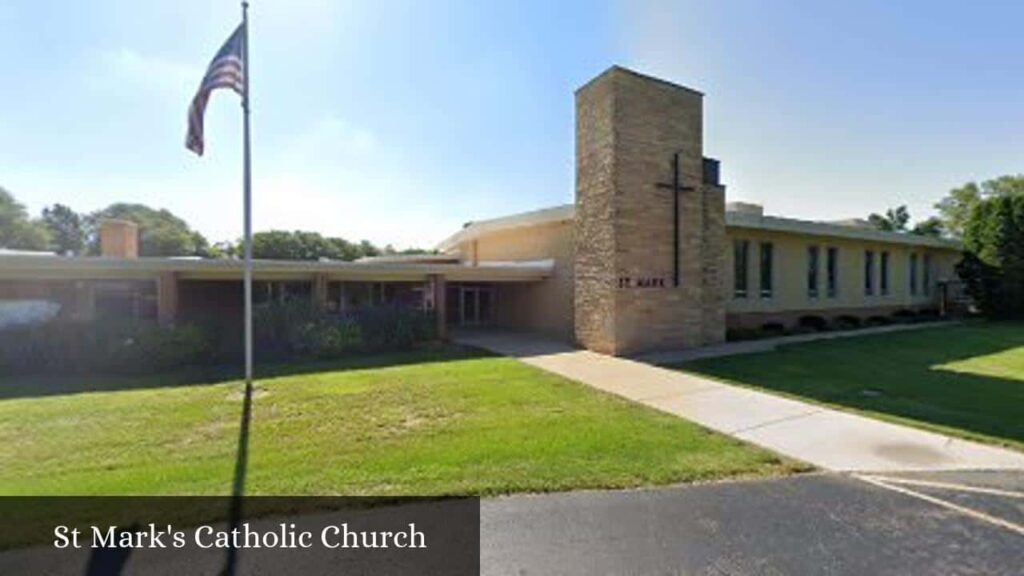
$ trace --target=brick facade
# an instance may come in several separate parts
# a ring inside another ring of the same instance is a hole
[[[577,341],[589,349],[612,354],[628,354],[648,349],[690,347],[723,341],[725,326],[723,277],[725,246],[724,191],[720,186],[703,184],[702,95],[696,91],[614,67],[577,91],[577,167],[575,244],[575,312]],[[681,194],[679,201],[680,286],[673,286],[673,192],[656,185],[673,181],[672,162],[678,152],[681,184],[694,189]]]

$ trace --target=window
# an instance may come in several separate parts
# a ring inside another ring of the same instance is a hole
[[[889,252],[882,252],[880,262],[880,293],[883,295],[889,295]]]
[[[368,283],[368,298],[370,306],[379,306],[389,304],[392,302],[394,294],[394,287],[391,283],[376,282]]]
[[[131,322],[148,319],[155,319],[157,315],[156,282],[138,281],[112,281],[110,282],[98,282],[93,285],[93,305],[96,319],[102,322]]]
[[[827,296],[834,299],[837,295],[838,287],[838,249],[834,247],[827,248]]]
[[[910,287],[910,291],[912,295],[917,295],[919,286],[918,275],[918,254],[912,253],[910,257],[910,269],[909,273]]]
[[[297,281],[255,281],[252,286],[253,304],[257,306],[264,306],[274,303],[281,303],[293,301],[311,301],[312,295],[312,283]]]
[[[864,266],[864,291],[865,295],[869,296],[874,294],[874,252],[870,250],[865,251]]]
[[[762,298],[771,298],[773,289],[773,244],[769,242],[761,242],[760,247],[760,294]]]
[[[819,258],[819,246],[810,246],[808,249],[807,272],[807,293],[810,298],[818,298]]]
[[[749,247],[749,240],[734,240],[734,298],[746,298],[748,293]]]
[[[928,296],[931,292],[931,255],[926,253],[923,257],[923,281],[922,286],[924,295]]]

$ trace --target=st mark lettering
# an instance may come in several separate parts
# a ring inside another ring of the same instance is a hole
[[[654,276],[650,277],[639,277],[621,276],[618,280],[618,287],[621,289],[665,288],[667,284],[664,277],[658,277]]]

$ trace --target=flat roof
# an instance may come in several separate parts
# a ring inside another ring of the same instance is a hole
[[[254,273],[261,279],[303,279],[315,274],[325,274],[329,279],[360,281],[393,280],[421,281],[432,275],[440,275],[452,281],[536,281],[550,276],[555,264],[551,261],[495,262],[480,261],[475,265],[462,263],[450,254],[396,255],[353,262],[321,261],[254,260]],[[156,273],[174,272],[181,279],[233,279],[242,277],[244,264],[239,259],[67,257],[46,253],[0,251],[0,278],[9,279],[61,278],[68,279],[104,278],[150,278]],[[951,239],[883,231],[869,228],[764,215],[754,212],[726,211],[727,228],[773,231],[798,235],[848,239],[953,250],[961,250],[961,243]],[[567,204],[471,223],[439,244],[438,249],[448,253],[460,243],[498,232],[571,221],[575,213],[574,205]]]
[[[259,279],[304,279],[316,274],[325,274],[329,279],[361,281],[390,280],[420,281],[432,275],[440,275],[451,281],[471,281],[516,282],[541,280],[551,275],[553,263],[546,261],[526,262],[511,266],[503,262],[480,262],[475,266],[457,263],[403,262],[285,261],[281,260],[253,260],[254,275]],[[37,279],[148,278],[157,273],[175,273],[180,279],[213,280],[241,279],[244,269],[244,261],[228,259],[70,257],[0,254],[0,279]]]
[[[885,231],[870,228],[749,213],[739,211],[727,210],[725,215],[727,228],[754,229],[812,236],[861,240],[903,245],[922,246],[956,250],[961,249],[961,243],[953,239]],[[438,245],[438,249],[446,251],[452,249],[459,243],[478,238],[486,234],[525,227],[550,224],[574,219],[575,207],[572,203],[539,210],[471,223]]]
[[[735,211],[726,211],[726,227],[773,231],[803,235],[871,241],[884,243],[941,248],[953,250],[961,249],[960,242],[952,239],[896,232],[892,232],[869,228],[832,223],[803,220]]]
[[[613,73],[623,73],[637,77],[647,81],[655,82],[661,84],[680,90],[692,93],[699,96],[703,97],[704,93],[693,88],[675,82],[636,71],[621,65],[616,64],[607,68],[599,74],[588,81],[574,91],[577,93],[602,78]]]

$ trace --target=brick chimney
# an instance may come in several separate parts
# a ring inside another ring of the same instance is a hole
[[[111,219],[100,222],[100,247],[101,255],[105,257],[126,258],[138,258],[138,225],[132,221]]]

